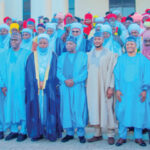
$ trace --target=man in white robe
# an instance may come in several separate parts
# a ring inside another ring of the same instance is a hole
[[[96,32],[94,36],[94,43],[95,49],[88,54],[88,69],[87,90],[88,107],[89,115],[89,124],[95,127],[95,136],[88,140],[88,142],[94,142],[100,140],[102,140],[102,134],[101,130],[103,129],[107,129],[108,138],[108,142],[110,145],[114,144],[115,140],[114,139],[116,125],[114,111],[113,107],[114,105],[114,101],[113,97],[114,91],[114,79],[113,70],[116,63],[117,55],[118,54],[114,54],[107,49],[103,48],[103,43],[104,39],[102,33],[98,32]]]

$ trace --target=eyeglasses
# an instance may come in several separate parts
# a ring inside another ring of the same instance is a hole
[[[79,31],[72,31],[72,33],[79,33]]]
[[[17,42],[19,40],[17,39],[9,39],[12,41]]]

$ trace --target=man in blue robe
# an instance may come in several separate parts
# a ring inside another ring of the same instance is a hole
[[[31,29],[26,28],[22,30],[22,35],[23,39],[21,43],[21,48],[31,51],[32,49],[32,43],[33,37],[32,36],[33,34]]]
[[[146,96],[147,94],[148,87],[150,84],[149,79],[149,75],[150,65],[147,58],[141,54],[137,53],[136,43],[136,39],[133,37],[128,37],[126,41],[126,49],[127,53],[119,57],[118,60],[117,64],[114,71],[115,77],[115,82],[116,94],[117,98],[115,111],[116,111],[117,120],[119,121],[119,135],[120,137],[115,146],[119,146],[126,142],[127,133],[128,127],[134,127],[134,130],[135,142],[141,146],[146,146],[146,144],[142,139],[142,129],[146,128],[148,123],[146,118],[147,114],[146,109],[148,100]]]
[[[10,42],[9,44],[10,40],[10,36],[9,31],[10,29],[8,25],[6,24],[1,24],[0,27],[0,52],[1,52],[6,49],[8,49],[10,45],[9,46]]]
[[[74,131],[76,127],[77,129],[77,134],[81,143],[85,143],[86,141],[85,136],[84,138],[85,133],[84,129],[87,124],[88,118],[87,108],[87,104],[85,88],[85,82],[87,78],[87,54],[83,52],[78,51],[77,53],[76,48],[76,39],[71,36],[67,38],[66,47],[68,52],[64,53],[59,57],[57,69],[57,76],[60,82],[60,97],[61,101],[60,108],[60,112],[61,122],[64,129],[66,129],[66,134],[67,134],[62,140],[62,142],[66,142],[74,138]]]
[[[44,137],[50,140],[51,141],[56,141],[58,137],[59,139],[61,136],[62,128],[60,122],[60,106],[58,88],[57,89],[58,84],[58,80],[56,76],[57,64],[57,58],[56,54],[52,50],[52,48],[49,48],[49,36],[46,34],[40,34],[38,37],[38,44],[37,51],[36,51],[29,56],[26,67],[26,101],[27,107],[26,105],[27,119],[27,128],[28,134],[32,141],[36,141],[41,139]]]
[[[11,37],[11,47],[3,56],[3,64],[4,62],[3,68],[1,72],[4,85],[4,87],[2,87],[2,93],[3,91],[5,97],[4,106],[4,111],[5,127],[9,128],[10,130],[10,134],[4,139],[6,140],[10,140],[16,138],[18,142],[23,141],[27,138],[26,127],[26,120],[25,101],[25,67],[27,59],[31,52],[21,48],[20,49],[21,39],[21,35],[18,33],[13,33]],[[18,126],[21,126],[20,131],[19,130]]]

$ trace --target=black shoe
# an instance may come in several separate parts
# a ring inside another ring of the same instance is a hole
[[[19,134],[17,138],[17,142],[21,142],[27,139],[27,135],[25,134]]]
[[[33,141],[38,141],[44,138],[42,137],[44,136],[42,136],[35,138],[31,138],[31,141],[35,142]]]
[[[70,140],[74,139],[74,137],[72,136],[67,135],[60,141],[64,143],[69,141]]]
[[[5,140],[8,141],[14,139],[18,137],[18,133],[14,133],[12,132],[7,136],[6,136]]]
[[[0,139],[1,141],[4,137],[4,133],[2,132],[0,132]]]
[[[83,136],[79,137],[80,144],[81,143],[86,143],[86,140],[84,136]]]

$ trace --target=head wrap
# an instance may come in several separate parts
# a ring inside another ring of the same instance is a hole
[[[148,19],[144,22],[144,26],[146,27],[150,27],[150,18]]]
[[[57,14],[56,17],[57,19],[61,18],[59,19],[64,19],[65,18],[62,12],[61,12]]]
[[[22,30],[22,33],[26,33],[25,32],[30,34],[32,37],[32,30],[28,28],[26,28]]]
[[[41,39],[46,39],[49,43],[49,36],[47,34],[43,33],[39,35],[37,40],[38,42],[38,44]]]
[[[57,25],[56,23],[46,23],[46,30],[49,29],[49,28],[54,30],[55,33]]]
[[[97,24],[96,23],[95,30],[96,31],[99,26],[100,30],[101,31],[103,24],[99,24],[101,23]]]
[[[150,9],[146,9],[145,11],[146,13],[150,13]]]
[[[131,34],[131,32],[135,30],[138,31],[139,35],[141,33],[141,29],[139,25],[135,23],[131,24],[130,24],[128,28],[129,33]]]
[[[102,32],[95,32],[94,37],[103,37],[103,36]]]
[[[45,25],[43,23],[39,23],[37,27],[41,27],[45,29]]]
[[[144,32],[143,37],[143,44],[142,48],[143,46],[142,54],[148,58],[150,61],[150,46],[146,47],[148,46],[145,46],[144,41],[147,37],[148,38],[150,39],[150,31],[148,30]]]
[[[132,17],[134,22],[138,22],[142,21],[142,15],[141,15],[137,13],[136,13],[132,16],[130,17]]]
[[[11,19],[11,18],[7,16],[8,17],[6,17],[3,19],[4,23],[7,23],[7,20],[10,19]]]
[[[104,23],[105,20],[104,17],[99,17],[95,18],[95,23],[99,23],[100,22]]]
[[[84,33],[87,35],[89,35],[91,30],[92,30],[92,25],[93,17],[91,13],[87,13],[86,15],[85,13],[84,20],[85,18],[84,23],[87,27],[84,28]],[[85,20],[87,19],[91,20],[91,24],[87,24]]]
[[[71,13],[67,13],[65,16],[64,21],[65,26],[66,24],[66,22],[68,17],[73,18],[72,14]]]
[[[77,45],[76,50],[78,51],[79,50],[83,39],[83,34],[84,36],[83,31],[83,27],[85,27],[83,24],[75,22],[76,23],[72,23],[70,26],[70,36],[74,36],[72,34],[72,29],[76,28],[80,29],[81,33],[77,38],[76,36],[77,40]]]
[[[19,32],[19,24],[17,23],[13,23],[11,24],[10,25],[10,33],[12,33],[12,29],[14,29],[14,28],[18,30]]]
[[[132,42],[136,43],[136,38],[132,36],[128,36],[130,37],[126,38],[125,44],[127,44],[127,42]]]
[[[120,10],[114,10],[112,13],[118,16],[118,15],[122,15],[121,14]]]
[[[109,20],[110,18],[114,18],[117,19],[117,15],[112,13],[110,14],[109,14],[105,17]]]
[[[0,35],[0,51],[6,49],[10,48],[9,47],[10,35],[9,33],[6,35]],[[8,25],[6,24],[1,24],[0,26],[0,30],[3,29],[9,30],[8,31],[8,33],[10,29]]]
[[[5,29],[9,31],[10,29],[10,27],[6,24],[1,24],[0,26],[0,30],[4,28]]]
[[[66,41],[66,42],[69,41],[73,42],[73,43],[77,44],[77,39],[75,37],[71,36],[69,36]]]

